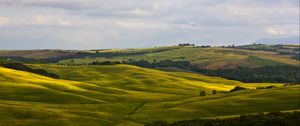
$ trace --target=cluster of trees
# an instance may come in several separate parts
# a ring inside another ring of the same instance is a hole
[[[141,60],[137,61],[130,61],[125,64],[127,64],[134,65],[142,67],[150,68],[163,67],[175,67],[183,69],[188,69],[190,65],[190,62],[186,61],[178,61],[168,60],[156,61],[152,62],[152,63],[145,60]]]
[[[0,63],[0,67],[1,66],[12,69],[18,70],[25,71],[38,74],[49,77],[57,79],[59,79],[59,76],[53,73],[50,73],[42,69],[33,69],[21,63],[15,62],[10,62],[6,63]]]
[[[151,123],[145,124],[145,126],[300,126],[299,121],[300,123],[300,112],[283,113],[279,112],[273,112],[265,114],[261,113],[248,115],[240,115],[240,117],[223,119],[201,119],[187,120],[173,123],[169,124],[168,122],[164,121],[159,121]]]
[[[206,96],[206,92],[204,91],[200,91],[199,95],[202,96]]]
[[[188,46],[193,46],[191,47],[195,46],[195,44],[187,43],[181,43],[177,45],[179,46],[183,46],[181,47]]]
[[[300,67],[285,65],[280,65],[276,66],[268,66],[256,68],[246,68],[240,67],[233,69],[227,69],[209,70],[194,68],[192,68],[192,70],[203,74],[213,76],[217,76],[229,79],[242,81],[243,82],[264,82],[285,83],[300,83]]]
[[[175,67],[183,69],[189,69],[190,63],[191,62],[185,61],[179,61],[167,60],[163,60],[159,61],[155,60],[153,62],[149,62],[145,60],[139,60],[137,61],[130,59],[126,61],[125,60],[121,61],[108,61],[110,60],[104,61],[94,61],[90,63],[82,64],[79,63],[79,64],[74,63],[70,64],[58,64],[61,65],[70,65],[74,66],[91,65],[109,65],[122,64],[126,64],[133,65],[146,68],[166,67]]]
[[[243,90],[246,90],[246,88],[238,86],[236,86],[228,92],[231,92],[229,93]],[[265,89],[276,88],[276,86],[274,86],[270,85],[272,86],[260,87],[255,88],[257,89]],[[206,91],[200,91],[199,94],[201,96],[206,96],[207,95]],[[211,93],[211,95],[213,95],[217,94],[217,91],[216,90],[212,90]]]
[[[201,96],[206,96],[206,94],[207,96],[206,91],[200,91],[199,94]],[[217,94],[217,91],[216,90],[212,90],[211,94],[213,95]]]
[[[212,46],[208,45],[203,45],[199,46],[195,46],[198,48],[210,48]]]
[[[115,61],[105,61],[101,62],[97,61],[93,61],[93,62],[86,64],[89,65],[111,65],[120,64],[123,62]]]
[[[242,90],[246,90],[246,88],[238,86],[235,86],[234,88],[229,91],[229,92],[233,92]],[[276,87],[274,86],[268,86],[266,87],[260,87],[256,89],[267,89]],[[207,95],[206,91],[200,91],[199,94],[201,96],[206,96]],[[217,94],[217,91],[216,90],[212,90],[211,93],[211,95],[213,95]]]
[[[235,45],[233,43],[232,45],[228,45],[227,48],[235,48]]]

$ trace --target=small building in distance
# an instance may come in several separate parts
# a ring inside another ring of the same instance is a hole
[[[179,46],[183,46],[181,47],[186,46],[190,46],[194,47],[195,45],[196,44],[185,43],[181,43],[177,45]]]

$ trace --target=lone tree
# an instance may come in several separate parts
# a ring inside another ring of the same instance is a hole
[[[204,91],[200,91],[199,95],[200,93],[200,96],[205,96],[206,94],[206,92]]]
[[[212,95],[214,95],[218,92],[216,90],[212,90]]]

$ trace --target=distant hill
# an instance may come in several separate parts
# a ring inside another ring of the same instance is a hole
[[[121,49],[117,50],[113,49],[103,50],[36,50],[26,50],[0,51],[0,59],[7,60],[12,60],[29,63],[57,63],[61,65],[84,65],[91,64],[94,62],[104,62],[108,61],[113,62],[133,62],[146,61],[150,63],[157,63],[168,60],[173,62],[170,64],[165,62],[164,67],[178,67],[178,61],[188,62],[193,66],[200,69],[233,69],[239,67],[255,68],[258,67],[280,65],[292,65],[296,66],[299,63],[296,59],[294,54],[298,54],[298,47],[289,45],[272,46],[259,44],[255,44],[257,45],[238,46],[234,48],[228,47],[224,48],[220,47],[181,47],[177,46],[135,49]],[[256,62],[259,58],[260,62]],[[141,66],[145,68],[145,65]],[[258,57],[256,58],[250,58],[253,57]]]
[[[297,37],[283,38],[266,38],[260,39],[256,41],[255,42],[255,43],[259,43],[271,45],[282,44],[289,44],[287,45],[292,44],[299,44],[300,40],[299,42],[299,36],[295,36]]]
[[[233,69],[239,67],[244,67],[251,68],[267,66],[282,65],[292,65],[296,66],[299,62],[296,60],[291,58],[291,56],[283,55],[278,55],[278,52],[274,52],[262,50],[257,51],[246,48],[238,49],[242,47],[230,48],[216,48],[187,47],[180,47],[178,48],[170,47],[170,49],[161,51],[153,51],[156,50],[163,50],[158,48],[147,49],[152,51],[146,53],[145,49],[127,50],[128,49],[120,50],[113,50],[104,52],[98,51],[98,57],[96,58],[93,57],[89,58],[79,58],[63,60],[59,60],[58,64],[65,65],[82,65],[94,62],[116,61],[123,62],[129,62],[146,61],[152,63],[158,63],[162,61],[170,60],[176,62],[174,65],[165,64],[164,67],[171,67],[178,66],[180,63],[175,61],[187,61],[193,66],[200,69]],[[256,49],[258,47],[252,47]],[[291,50],[290,48],[285,50]],[[258,58],[252,58],[257,56]],[[257,62],[259,58],[260,62]]]

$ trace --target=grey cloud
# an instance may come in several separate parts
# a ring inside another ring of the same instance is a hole
[[[0,5],[15,6],[36,7],[42,7],[53,8],[60,9],[75,10],[87,8],[89,8],[88,4],[85,4],[82,0],[82,2],[74,0],[73,2],[71,1],[61,0],[63,1],[53,0],[7,0],[5,1],[0,1]]]
[[[141,47],[157,45],[167,45],[182,41],[191,41],[200,44],[226,45],[231,43],[240,44],[250,43],[256,39],[263,38],[293,36],[299,34],[299,0],[206,0],[113,0],[1,0],[0,5],[0,48],[6,49],[25,48],[71,48],[78,49],[82,48],[89,49],[87,48]]]

